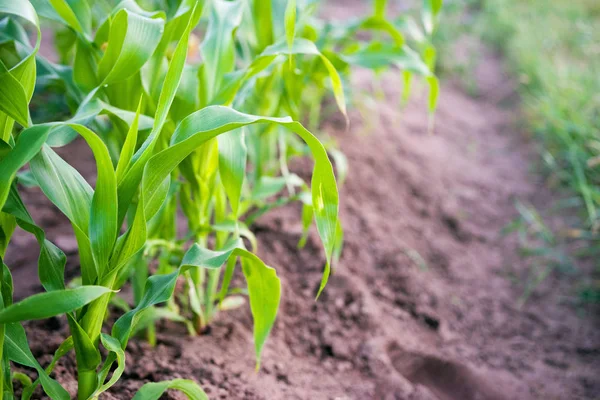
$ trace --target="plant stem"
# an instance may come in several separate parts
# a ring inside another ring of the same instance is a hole
[[[87,400],[93,394],[96,389],[98,376],[97,371],[93,370],[87,370],[85,371],[78,371],[78,400]]]
[[[90,304],[85,314],[81,320],[80,324],[96,347],[98,347],[99,338],[110,298],[113,293],[109,293],[102,296]],[[80,370],[78,365],[78,400],[86,400],[96,391],[98,373],[95,369],[89,370]],[[102,285],[112,289],[116,280],[116,273],[112,272],[103,280]]]
[[[195,268],[190,271],[190,275],[195,286],[197,297],[198,303],[202,306],[204,306],[203,302],[204,297],[204,286],[206,279],[206,273],[205,269],[201,268]],[[193,313],[193,324],[197,333],[200,334],[204,331],[209,321],[205,317],[205,313],[204,316],[203,311],[199,314]],[[196,241],[201,247],[206,247],[207,241],[207,235],[203,233],[197,236]],[[205,308],[203,307],[200,309],[203,310]]]

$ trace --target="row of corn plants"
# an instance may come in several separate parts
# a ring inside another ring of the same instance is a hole
[[[275,270],[257,256],[257,242],[251,230],[254,221],[269,210],[293,202],[302,203],[302,245],[314,220],[325,251],[325,266],[319,292],[323,290],[343,243],[343,231],[338,218],[338,187],[329,154],[334,159],[340,183],[346,175],[346,160],[328,137],[308,131],[300,121],[308,121],[313,132],[318,133],[321,105],[330,95],[345,117],[349,70],[355,65],[380,71],[391,66],[400,67],[407,87],[412,75],[422,75],[430,87],[430,109],[434,109],[438,90],[433,71],[435,51],[428,40],[437,22],[441,1],[425,0],[420,24],[414,17],[386,18],[386,1],[375,1],[372,14],[358,20],[333,24],[315,18],[315,1],[204,0],[140,1],[0,0],[0,284],[0,386],[4,399],[14,399],[14,382],[18,381],[26,400],[39,388],[52,399],[68,399],[71,395],[50,375],[61,358],[74,351],[77,370],[77,399],[96,399],[119,380],[125,368],[125,347],[132,336],[142,332],[153,343],[156,320],[166,318],[186,324],[191,335],[204,331],[219,311],[241,306],[247,297],[254,322],[254,341],[258,369],[261,352],[276,317],[282,289]],[[78,248],[80,278],[65,282],[66,257],[31,217],[19,189],[24,185],[38,187],[71,223]],[[9,267],[3,261],[16,226],[34,235],[40,247],[38,274],[45,291],[13,304],[13,285]],[[22,322],[56,316],[66,317],[70,332],[48,366],[41,366],[30,351]],[[68,119],[32,121],[30,103],[35,91],[51,85],[59,88],[69,108]],[[54,150],[76,141],[84,141],[92,153],[97,173],[94,187]],[[166,389],[176,389],[193,399],[207,398],[201,388],[191,380],[178,379],[143,385],[135,399],[158,399]],[[290,171],[289,161],[297,156],[311,156],[315,163],[309,183]],[[57,63],[39,54],[42,35],[53,35]],[[233,288],[231,282],[238,264],[246,281],[246,288]],[[127,284],[134,292],[134,304],[128,304],[117,292]],[[15,364],[36,370],[36,380],[10,367]],[[107,317],[111,303],[115,322],[107,328]]]

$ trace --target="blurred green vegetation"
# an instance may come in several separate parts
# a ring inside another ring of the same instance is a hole
[[[446,2],[443,17],[446,23],[441,25],[436,38],[443,73],[460,77],[469,94],[478,95],[478,88],[472,73],[480,58],[480,52],[471,39],[482,39],[501,53],[518,84],[524,127],[534,136],[540,156],[538,164],[544,172],[550,187],[561,192],[560,212],[576,213],[581,217],[578,224],[562,234],[564,240],[577,240],[582,242],[573,255],[597,260],[600,255],[600,0],[457,0]],[[600,282],[590,277],[581,292],[587,300],[598,300],[600,289]],[[453,57],[458,43],[465,53],[462,58]],[[596,270],[600,273],[600,262],[596,261]]]
[[[500,48],[506,56],[519,81],[525,115],[531,129],[544,145],[542,156],[544,165],[554,181],[570,188],[579,195],[583,207],[585,220],[583,228],[597,235],[600,225],[600,30],[600,2],[595,0],[550,1],[544,0],[488,0],[483,3],[482,14],[485,29],[481,30],[483,37]]]

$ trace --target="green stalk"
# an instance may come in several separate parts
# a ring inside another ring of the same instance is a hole
[[[208,270],[208,279],[206,287],[204,304],[205,320],[208,322],[212,321],[215,313],[214,307],[218,286],[219,280],[221,273],[220,269]],[[222,190],[220,186],[215,189],[215,201],[214,214],[215,222],[221,222],[225,219],[226,209],[226,202],[224,190]],[[225,245],[226,235],[222,232],[216,232],[216,239],[215,248],[220,249]]]
[[[86,371],[78,371],[78,400],[86,400],[90,398],[95,391],[97,384],[98,374],[96,370],[88,370]]]
[[[200,305],[203,306],[204,292],[204,284],[206,280],[206,270],[202,268],[193,268],[190,272],[191,278],[196,290],[197,300]],[[205,318],[206,314],[203,310],[206,308],[202,306],[200,314],[193,312],[193,324],[197,334],[201,334],[208,324],[208,320]],[[196,241],[201,247],[206,247],[207,241],[207,233],[202,233],[196,236]]]
[[[112,294],[109,293],[100,297],[91,303],[81,321],[81,326],[91,339],[95,346],[98,346],[100,336],[105,314]],[[78,400],[86,400],[95,392],[97,384],[97,368],[89,370],[80,370],[78,365]],[[102,286],[113,288],[116,280],[116,273],[112,271],[104,280]]]

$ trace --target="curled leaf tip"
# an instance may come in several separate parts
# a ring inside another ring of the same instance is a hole
[[[315,298],[315,303],[319,298],[326,286],[328,281],[331,269],[329,260],[325,266],[325,267],[320,285],[318,292]]]

